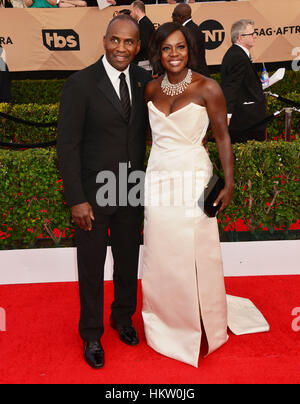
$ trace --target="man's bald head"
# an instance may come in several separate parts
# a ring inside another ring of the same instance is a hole
[[[183,3],[179,4],[175,7],[175,8],[172,15],[173,21],[178,23],[182,24],[186,21],[192,18],[192,11],[191,7],[187,4]]]
[[[109,33],[112,27],[115,23],[121,22],[132,23],[135,27],[139,36],[139,26],[137,22],[129,15],[125,14],[120,14],[113,18],[108,25],[105,36],[107,36]]]

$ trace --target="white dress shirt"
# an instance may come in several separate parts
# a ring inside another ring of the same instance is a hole
[[[123,73],[125,74],[126,80],[128,86],[130,98],[131,102],[132,100],[131,87],[129,71],[129,65],[127,68],[124,72],[119,71],[112,66],[108,61],[106,57],[106,55],[105,54],[102,60],[105,70],[114,88],[119,98],[120,98],[120,74]]]
[[[191,21],[193,20],[191,19],[190,19],[186,21],[181,25],[185,26]]]

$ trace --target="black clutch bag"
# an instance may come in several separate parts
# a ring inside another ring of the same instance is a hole
[[[222,202],[219,203],[218,206],[213,206],[214,203],[222,189],[224,189],[225,185],[225,181],[217,175],[213,175],[213,177],[212,177],[200,198],[198,202],[199,207],[204,210],[205,214],[209,217],[215,217],[217,214],[222,204]]]

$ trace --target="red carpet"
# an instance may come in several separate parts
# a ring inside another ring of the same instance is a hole
[[[151,384],[184,384],[221,383],[238,384],[283,383],[292,384],[300,382],[300,332],[295,330],[300,327],[300,276],[226,278],[227,293],[249,298],[262,312],[271,326],[269,333],[240,336],[230,335],[229,342],[206,359],[200,358],[198,369],[162,356],[150,349],[146,344],[140,315],[141,303],[141,295],[139,295],[139,309],[134,321],[142,341],[138,347],[128,347],[119,341],[117,334],[108,325],[109,308],[112,298],[113,287],[111,282],[106,282],[106,331],[102,340],[106,354],[106,364],[104,369],[97,371],[89,368],[82,359],[82,344],[77,332],[77,325],[79,310],[77,284],[73,283],[35,285],[22,285],[0,286],[0,306],[6,310],[6,332],[0,332],[0,384],[60,384],[64,383]],[[292,310],[299,306],[298,317],[292,316]]]

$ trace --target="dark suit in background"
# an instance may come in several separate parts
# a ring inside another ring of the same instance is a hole
[[[9,102],[10,100],[10,78],[8,69],[7,65],[5,61],[4,52],[1,46],[0,47],[0,102]]]
[[[195,50],[197,65],[195,69],[197,72],[207,77],[211,77],[209,71],[206,61],[205,52],[206,54],[205,43],[205,37],[204,33],[200,30],[199,26],[195,24],[192,20],[192,10],[189,4],[183,3],[179,3],[175,8],[172,14],[172,18],[173,22],[183,25],[190,33],[194,40],[196,48]]]
[[[108,238],[108,229],[110,229],[112,251],[114,259],[114,277],[115,299],[112,305],[112,317],[116,323],[125,326],[131,325],[131,317],[136,309],[137,277],[142,209],[128,206],[122,207],[118,206],[99,207],[96,203],[96,194],[101,185],[96,183],[97,173],[107,170],[115,174],[117,190],[119,185],[119,163],[130,164],[132,170],[143,170],[146,144],[146,130],[148,122],[147,109],[144,99],[144,87],[151,78],[146,71],[135,65],[130,65],[130,74],[132,97],[131,118],[127,123],[120,100],[105,70],[101,59],[97,63],[71,76],[67,81],[64,88],[60,107],[57,148],[60,168],[63,177],[67,204],[72,206],[86,202],[92,206],[95,218],[92,231],[84,231],[77,226],[76,234],[80,297],[81,301],[80,334],[84,341],[95,341],[100,339],[103,333],[103,280]]]
[[[229,131],[232,139],[232,143],[239,142],[245,142],[248,140],[265,140],[265,132],[266,124],[262,125],[246,133],[244,131],[259,122],[263,121],[266,116],[266,99],[262,87],[261,81],[252,62],[244,50],[238,45],[233,45],[227,52],[223,58],[221,70],[221,85],[226,99],[228,114],[233,114],[230,122]]]
[[[204,34],[197,25],[192,20],[185,24],[186,28],[187,27],[194,38],[197,48],[197,72],[207,77],[210,77],[210,74],[209,69],[206,62],[206,58],[205,53],[206,55],[205,42],[205,36]]]
[[[0,102],[9,102],[10,100],[10,81],[9,72],[7,71],[0,71]]]
[[[135,57],[134,62],[137,63],[141,61],[149,60],[148,59],[148,49],[150,42],[152,36],[155,31],[155,28],[153,24],[150,19],[146,16],[143,16],[139,22],[138,21],[140,31],[141,49],[137,56]]]

